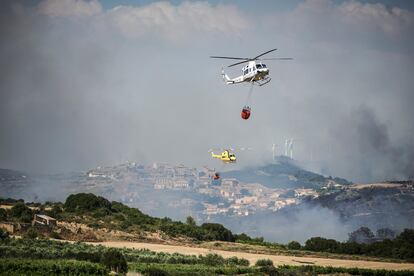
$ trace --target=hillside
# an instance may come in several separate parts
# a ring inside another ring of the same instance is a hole
[[[342,178],[326,177],[316,173],[305,170],[298,165],[292,160],[283,156],[278,158],[276,163],[257,167],[250,167],[235,171],[225,172],[222,175],[227,178],[235,178],[242,182],[251,183],[260,183],[270,188],[286,188],[290,189],[302,187],[303,188],[319,189],[331,182],[343,185],[348,185],[352,183]]]
[[[211,181],[211,175],[215,171],[208,168],[191,168],[181,165],[159,164],[148,166],[132,163],[127,163],[109,167],[100,167],[83,172],[49,175],[34,175],[8,170],[0,170],[0,197],[23,199],[30,202],[63,201],[71,194],[82,193],[91,193],[104,197],[110,202],[118,202],[125,206],[138,208],[141,212],[154,217],[169,217],[176,220],[185,221],[190,214],[198,224],[218,222],[235,232],[243,232],[254,237],[263,237],[267,240],[287,243],[292,240],[303,242],[313,236],[320,235],[343,241],[347,239],[347,234],[361,226],[368,226],[374,231],[383,228],[390,228],[396,232],[401,232],[405,228],[413,228],[413,205],[414,191],[412,183],[388,183],[376,184],[373,190],[371,184],[352,184],[345,180],[333,177],[327,177],[305,170],[288,158],[279,158],[278,162],[262,166],[245,168],[241,170],[222,173],[220,181]],[[73,217],[69,218],[71,223],[81,223],[89,227],[102,226],[102,222],[90,215],[89,221]],[[129,229],[128,219],[122,215],[123,221],[114,223],[111,227],[117,231]],[[146,231],[143,225],[139,231]],[[153,238],[151,233],[148,238]],[[115,216],[112,210],[111,216]],[[320,228],[322,224],[326,227]]]
[[[407,251],[406,247],[413,242],[414,231],[406,229],[393,241],[378,239],[372,244],[343,243],[323,238],[310,238],[303,247],[296,242],[286,245],[267,242],[262,238],[250,237],[244,233],[236,234],[219,223],[204,223],[198,226],[192,218],[188,217],[186,223],[165,218],[152,217],[143,213],[139,210],[114,201],[110,202],[105,198],[91,194],[80,193],[69,196],[64,203],[55,203],[49,202],[45,204],[32,203],[28,205],[35,208],[30,208],[21,201],[6,200],[0,199],[0,204],[12,204],[11,208],[4,209],[0,207],[0,215],[1,229],[5,225],[16,225],[13,234],[27,236],[34,235],[61,239],[79,241],[112,241],[116,240],[141,241],[150,241],[158,243],[187,244],[197,244],[210,241],[238,242],[249,245],[262,246],[262,250],[279,254],[283,252],[287,255],[289,249],[299,250],[304,249],[316,252],[327,252],[343,254],[376,256],[399,259],[414,260],[413,247]],[[44,223],[36,223],[33,229],[29,226],[34,214],[46,214],[59,220],[56,226],[45,227]],[[388,246],[389,251],[377,250]],[[220,244],[214,245],[222,248]],[[255,248],[256,253],[260,248]],[[251,250],[247,247],[243,250]],[[9,232],[9,228],[4,228]],[[307,254],[305,250],[302,254]]]
[[[354,225],[365,225],[375,229],[386,227],[391,227],[395,229],[409,228],[414,227],[414,222],[412,219],[414,216],[414,187],[412,182],[408,181],[402,184],[398,183],[358,184],[352,185],[335,192],[322,194],[317,198],[311,199],[308,203],[330,209],[339,215],[345,221],[351,222]]]
[[[243,234],[236,234],[218,223],[204,223],[198,226],[190,216],[185,223],[167,218],[158,218],[147,215],[135,208],[91,194],[82,193],[70,195],[63,203],[25,203],[20,200],[0,199],[0,205],[9,207],[0,209],[0,257],[4,259],[0,266],[0,272],[8,273],[17,269],[21,273],[35,269],[40,276],[48,271],[55,273],[63,270],[77,273],[106,275],[110,270],[133,271],[151,275],[153,270],[169,275],[186,271],[188,275],[203,273],[207,275],[236,275],[248,273],[252,275],[267,275],[272,271],[288,275],[301,275],[306,271],[310,273],[354,273],[368,275],[410,275],[409,269],[413,269],[414,253],[414,230],[406,229],[392,240],[379,240],[370,244],[351,242],[342,243],[331,239],[316,237],[310,239],[303,245],[293,241],[286,245],[268,242],[260,238],[253,238]],[[35,218],[36,224],[29,224],[35,214],[46,214],[59,220],[56,224],[47,225]],[[5,229],[23,237],[10,239]],[[48,240],[49,238],[78,242],[70,243]],[[16,230],[10,230],[9,225],[14,225]],[[97,246],[92,246],[78,241],[83,241]],[[273,262],[277,264],[277,268],[273,266]]]
[[[186,223],[178,221],[174,221],[169,218],[157,218],[144,214],[138,209],[129,207],[121,203],[113,201],[111,202],[102,197],[91,194],[79,193],[81,194],[71,195],[66,199],[65,204],[49,202],[45,204],[36,204],[37,208],[33,210],[29,208],[21,202],[13,202],[14,206],[12,208],[2,209],[0,220],[11,223],[30,222],[30,217],[35,213],[43,213],[59,220],[58,227],[54,230],[56,234],[62,238],[72,240],[92,240],[113,239],[146,240],[150,239],[157,240],[182,240],[180,241],[209,240],[235,241],[236,237],[231,231],[219,224],[211,223],[204,223],[199,226],[197,226],[192,218],[189,218]],[[11,200],[0,200],[0,203],[10,204]],[[47,231],[43,234],[48,235]]]

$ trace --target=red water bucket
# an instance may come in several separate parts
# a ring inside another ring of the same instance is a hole
[[[216,180],[220,179],[220,174],[219,173],[215,173],[213,176],[213,179]]]
[[[241,114],[242,119],[246,120],[249,119],[250,115],[251,115],[251,111],[250,107],[246,106],[242,109]]]

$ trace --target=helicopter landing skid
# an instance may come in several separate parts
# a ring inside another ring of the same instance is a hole
[[[272,80],[270,79],[272,78],[268,77],[257,81],[255,82],[260,86],[262,86],[270,82]]]

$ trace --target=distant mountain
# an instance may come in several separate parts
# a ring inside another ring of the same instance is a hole
[[[33,182],[32,177],[25,173],[18,171],[6,169],[0,169],[0,197],[24,198],[26,198],[28,194],[27,195],[27,190]]]
[[[305,170],[298,165],[294,163],[294,161],[285,157],[279,157],[275,163],[256,167],[250,167],[239,170],[221,173],[223,178],[235,178],[240,181],[248,183],[259,183],[271,188],[301,188],[299,187],[307,188],[318,189],[326,185],[331,182],[343,185],[348,185],[353,183],[341,178],[324,177],[326,176]]]
[[[54,201],[63,200],[68,194],[67,188],[77,183],[82,183],[83,179],[86,178],[82,172],[76,173],[48,174],[38,174],[30,173],[7,169],[0,169],[0,197],[5,198],[9,197],[14,198],[24,199],[27,201],[43,201],[50,200]]]
[[[9,181],[22,181],[26,180],[27,176],[27,174],[18,171],[7,169],[1,169],[0,167],[0,181],[4,182]]]

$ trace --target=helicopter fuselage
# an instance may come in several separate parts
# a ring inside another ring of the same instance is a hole
[[[258,82],[260,86],[262,81],[270,81],[270,78],[268,77],[269,73],[269,69],[267,68],[265,64],[259,63],[254,62],[256,61],[250,61],[248,65],[242,68],[242,75],[232,79],[227,76],[224,72],[225,71],[222,72],[224,81],[228,84],[234,84],[246,82]]]
[[[248,63],[248,65],[242,68],[242,75],[235,78],[231,78],[225,74],[222,68],[222,75],[223,79],[226,84],[236,84],[245,82],[249,82],[253,84],[257,84],[260,86],[264,85],[270,82],[269,71],[265,64],[261,63],[262,60],[292,60],[292,58],[281,57],[273,58],[260,58],[267,54],[277,50],[278,49],[271,49],[252,58],[244,57],[215,56],[210,56],[210,58],[214,58],[232,60],[237,60],[237,62],[228,66],[229,67],[235,66],[241,64]]]
[[[214,154],[214,152],[211,152],[212,157],[215,158],[219,159],[225,163],[235,163],[236,161],[236,156],[232,153],[229,152],[229,150],[225,150],[220,154]]]

